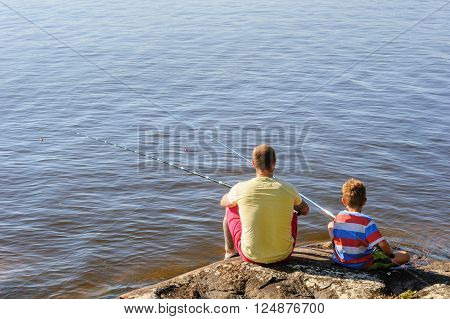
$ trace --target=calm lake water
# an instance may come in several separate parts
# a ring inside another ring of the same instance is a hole
[[[0,4],[0,159],[0,298],[82,298],[113,297],[128,290],[150,284],[223,258],[221,220],[224,214],[217,202],[227,189],[179,171],[139,160],[137,155],[69,133],[75,130],[172,160],[232,184],[253,176],[246,162],[207,136],[212,135],[248,157],[254,144],[270,141],[279,153],[279,176],[295,184],[300,191],[333,212],[340,211],[340,186],[351,175],[367,182],[369,200],[365,212],[375,218],[385,236],[393,243],[411,251],[418,251],[443,259],[449,259],[449,233],[450,4],[421,21],[442,5],[445,1],[298,1],[288,0],[232,1],[168,1],[4,1],[24,17]],[[299,221],[299,244],[327,240],[326,219],[313,206],[309,216]]]

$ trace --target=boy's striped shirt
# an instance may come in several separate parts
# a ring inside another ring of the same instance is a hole
[[[342,211],[336,216],[333,230],[334,240],[333,238],[334,246],[333,261],[344,266],[357,269],[365,269],[373,262],[373,247],[384,239],[373,220],[369,216],[355,212]]]

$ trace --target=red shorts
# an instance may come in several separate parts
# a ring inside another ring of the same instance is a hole
[[[241,246],[241,242],[242,226],[240,218],[238,205],[230,208],[228,206],[226,209],[226,217],[229,229],[233,239],[234,246],[237,250],[242,259],[248,262],[256,263],[249,259],[242,253]],[[291,225],[291,233],[294,241],[291,253],[284,261],[288,259],[292,253],[294,249],[296,243],[297,235],[297,221],[298,217],[296,212],[294,210]]]

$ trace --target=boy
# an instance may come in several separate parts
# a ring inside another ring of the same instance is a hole
[[[368,216],[361,213],[363,207],[367,201],[366,194],[366,188],[362,181],[351,178],[342,186],[342,203],[347,209],[340,212],[333,221],[328,224],[328,231],[334,247],[333,260],[336,263],[349,268],[366,270],[385,269],[392,267],[401,265],[409,261],[410,258],[408,252],[402,251],[394,253],[388,243],[380,233],[374,221]]]

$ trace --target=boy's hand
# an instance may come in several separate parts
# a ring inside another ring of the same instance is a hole
[[[386,240],[384,240],[380,242],[379,241],[378,245],[381,249],[388,257],[392,258],[396,257],[395,256],[393,252],[392,249],[389,244]]]

